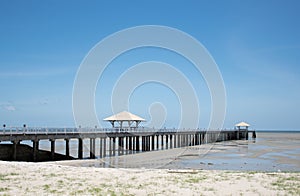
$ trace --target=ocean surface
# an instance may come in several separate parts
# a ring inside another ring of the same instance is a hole
[[[206,148],[205,153],[201,147],[189,147],[192,151],[187,154],[181,153],[175,154],[175,158],[167,164],[163,164],[160,168],[173,169],[197,169],[220,170],[231,170],[254,171],[295,171],[300,172],[300,132],[296,131],[258,131],[256,139],[243,140],[220,142],[209,144],[209,149]],[[114,163],[113,167],[126,167],[130,168],[134,167],[141,168],[147,168],[149,164],[141,165],[130,164],[127,165],[121,162],[122,157],[132,155],[125,155],[120,157],[118,162],[118,157],[114,157]],[[95,160],[94,164],[86,164],[83,162],[80,166],[106,167],[110,167],[109,160],[112,158],[108,158]],[[77,140],[70,140],[70,155],[77,158]],[[59,153],[64,154],[65,150],[65,142],[62,140],[56,140],[56,152]],[[89,140],[84,140],[84,157],[89,158]],[[50,150],[50,141],[40,141],[40,149]],[[160,153],[167,156],[175,148],[170,150],[161,150]],[[131,158],[138,160],[139,156],[145,153],[137,153]],[[96,152],[99,152],[98,146],[96,140]],[[28,145],[32,145],[30,141]],[[152,162],[150,158],[148,162]],[[159,160],[154,161],[159,162]]]

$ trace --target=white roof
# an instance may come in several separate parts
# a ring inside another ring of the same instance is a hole
[[[129,112],[125,111],[121,112],[117,114],[111,116],[104,119],[102,120],[107,121],[144,121],[146,120],[142,118]]]
[[[243,122],[241,122],[235,125],[237,127],[249,127],[250,125],[250,124]]]

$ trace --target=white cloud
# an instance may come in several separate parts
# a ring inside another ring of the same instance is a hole
[[[5,104],[1,103],[3,104],[0,103],[0,108],[1,106],[4,110],[9,111],[16,111],[16,108],[13,104],[9,103],[3,103]]]
[[[10,105],[9,106],[5,106],[5,109],[8,111],[15,111],[16,109],[14,106]]]

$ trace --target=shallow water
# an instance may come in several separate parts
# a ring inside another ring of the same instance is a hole
[[[210,151],[203,156],[195,158],[175,161],[172,165],[173,168],[211,169],[222,170],[235,170],[258,171],[300,171],[300,132],[291,133],[259,132],[258,131],[256,140],[242,141],[230,141],[228,142],[216,143]],[[229,146],[231,147],[225,150],[223,149]]]

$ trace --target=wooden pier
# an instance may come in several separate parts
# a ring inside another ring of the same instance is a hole
[[[56,146],[56,140],[64,140],[65,144],[65,153],[66,157],[70,157],[70,141],[77,140],[77,157],[74,158],[83,159],[84,141],[88,140],[89,146],[89,159],[100,158],[111,156],[118,156],[140,152],[169,149],[190,146],[194,146],[209,143],[232,140],[248,139],[248,135],[251,131],[253,136],[255,136],[255,131],[247,130],[198,130],[200,129],[192,130],[162,129],[155,130],[151,129],[138,128],[134,129],[89,129],[40,129],[22,128],[20,129],[0,130],[0,142],[11,142],[13,146],[11,157],[11,160],[17,160],[18,146],[22,141],[32,141],[32,161],[39,161],[38,153],[40,140],[50,141],[50,149],[51,155],[50,160],[54,158]],[[99,152],[95,152],[97,148]],[[96,149],[96,144],[98,145]]]

